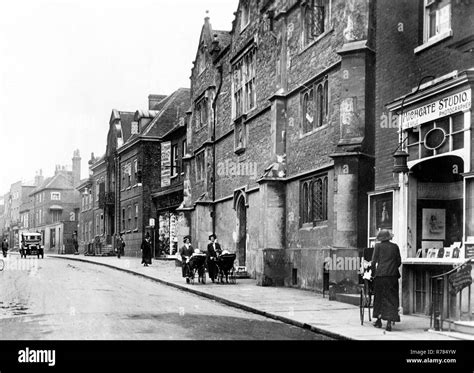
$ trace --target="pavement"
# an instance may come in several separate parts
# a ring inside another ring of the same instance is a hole
[[[237,279],[237,284],[228,284],[212,283],[208,278],[206,284],[197,283],[187,284],[181,274],[181,268],[176,265],[174,260],[154,260],[151,266],[145,267],[141,265],[141,258],[131,257],[118,257],[87,256],[81,255],[46,255],[50,257],[93,263],[139,276],[173,287],[181,289],[224,304],[310,330],[317,333],[340,340],[403,340],[407,341],[422,340],[473,340],[474,336],[465,334],[445,332],[438,332],[430,329],[430,317],[411,315],[401,315],[401,322],[393,325],[391,332],[376,328],[369,321],[366,313],[363,325],[361,325],[359,307],[349,304],[331,300],[319,293],[313,291],[283,287],[269,287],[257,286],[255,279]]]

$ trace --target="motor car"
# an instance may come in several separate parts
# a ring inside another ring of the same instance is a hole
[[[23,233],[21,236],[20,256],[25,258],[29,255],[37,255],[38,258],[44,258],[44,247],[41,243],[42,239],[42,235],[39,233]]]

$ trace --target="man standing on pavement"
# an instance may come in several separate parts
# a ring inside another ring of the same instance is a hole
[[[207,247],[207,265],[210,279],[214,282],[218,274],[217,271],[217,266],[216,264],[217,258],[222,252],[222,250],[219,243],[215,242],[217,237],[214,233],[209,236],[210,242]]]
[[[117,256],[119,259],[124,253],[124,251],[125,243],[123,239],[123,234],[119,234],[119,235],[116,242]]]
[[[8,248],[9,246],[8,241],[5,237],[4,240],[2,242],[2,247],[3,257],[6,257],[7,255]]]

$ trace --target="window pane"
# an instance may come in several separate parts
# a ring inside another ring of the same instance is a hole
[[[462,113],[458,113],[452,116],[452,124],[453,132],[455,132],[460,131],[464,129],[464,113],[460,112]]]
[[[464,148],[464,132],[462,132],[455,135],[453,135],[453,150],[456,150]]]

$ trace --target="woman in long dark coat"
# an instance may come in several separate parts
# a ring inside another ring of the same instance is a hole
[[[401,259],[399,246],[391,242],[392,234],[386,230],[380,230],[376,238],[380,243],[376,243],[372,258],[372,269],[375,269],[374,288],[374,299],[373,316],[377,319],[373,326],[380,328],[382,327],[382,320],[387,320],[386,330],[391,332],[391,326],[392,322],[401,322],[398,311],[399,307],[399,282],[400,274],[398,269],[401,264]]]
[[[147,232],[145,236],[145,238],[141,245],[142,255],[142,261],[141,263],[145,266],[149,266],[152,262],[152,250],[151,239],[149,233]]]

